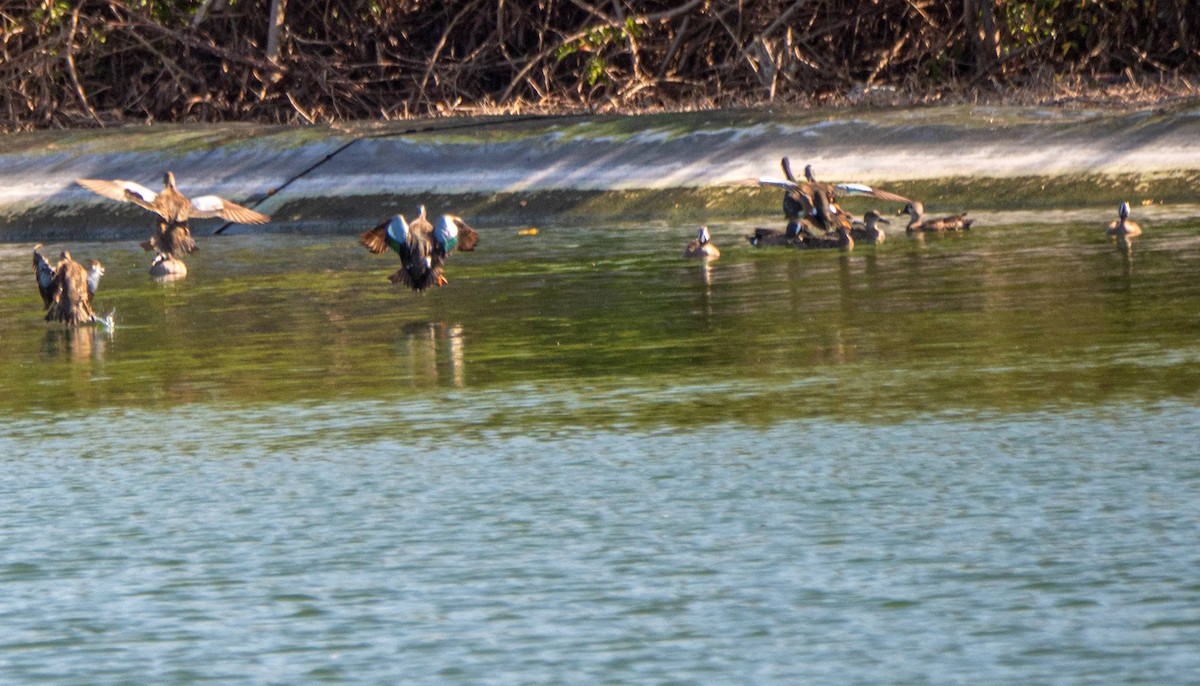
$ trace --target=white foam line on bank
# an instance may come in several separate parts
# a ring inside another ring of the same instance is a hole
[[[991,124],[990,114],[948,124],[946,112],[934,109],[880,122],[853,117],[796,124],[756,121],[745,126],[688,130],[689,116],[681,115],[672,128],[658,126],[628,135],[571,135],[547,126],[498,142],[483,137],[475,143],[463,129],[437,143],[437,133],[363,139],[304,174],[337,147],[331,139],[302,143],[274,151],[268,144],[219,147],[202,151],[98,152],[89,146],[38,154],[0,154],[0,206],[25,207],[38,203],[73,205],[100,201],[73,183],[76,177],[127,178],[155,187],[162,170],[174,169],[183,188],[239,199],[263,195],[299,175],[296,181],[261,206],[267,211],[295,198],[437,192],[443,194],[546,191],[693,188],[734,184],[777,171],[781,155],[791,156],[796,167],[812,162],[819,178],[835,181],[893,182],[950,177],[1054,176],[1068,174],[1149,174],[1200,170],[1200,122],[1194,112],[1156,117],[1144,114],[1036,121],[1037,111],[1025,111],[1021,123]],[[585,123],[571,129],[575,134],[604,131]]]

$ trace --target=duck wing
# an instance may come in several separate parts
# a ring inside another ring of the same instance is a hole
[[[44,303],[44,308],[48,308],[53,301],[54,297],[52,286],[55,275],[55,271],[43,255],[39,252],[40,244],[34,248],[33,259],[33,264],[39,291]]]
[[[45,317],[47,321],[57,321],[69,324],[77,324],[89,322],[94,316],[88,297],[87,287],[88,275],[83,266],[72,260],[63,260],[56,270],[51,286],[54,293],[53,302]]]
[[[219,217],[228,221],[245,224],[262,224],[270,221],[270,217],[215,195],[207,195],[190,198],[189,216],[198,218]]]
[[[886,201],[907,203],[912,202],[908,198],[863,184],[855,183],[846,183],[833,185],[835,195],[843,196],[848,195],[859,195],[871,197]]]
[[[157,196],[155,192],[137,183],[125,180],[77,179],[77,184],[95,193],[107,198],[123,202],[133,201],[126,193],[131,193],[147,204],[153,203]]]
[[[433,229],[433,237],[443,253],[447,254],[455,250],[469,252],[474,250],[478,243],[478,233],[461,218],[454,215],[445,214],[440,217]]]

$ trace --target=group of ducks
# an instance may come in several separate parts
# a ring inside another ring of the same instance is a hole
[[[789,159],[784,156],[780,164],[786,178],[762,177],[756,181],[759,185],[784,188],[783,210],[788,222],[785,229],[756,228],[746,239],[755,247],[779,246],[800,249],[834,248],[851,251],[856,241],[877,244],[885,242],[886,234],[879,224],[891,224],[877,210],[868,210],[860,221],[838,206],[837,196],[862,195],[882,200],[904,203],[897,215],[909,215],[910,219],[905,228],[906,234],[916,236],[930,234],[961,233],[970,229],[974,221],[965,212],[938,218],[925,218],[923,203],[859,183],[832,184],[817,182],[811,165],[806,165],[804,181],[796,179],[792,172]],[[1140,226],[1129,218],[1130,208],[1128,202],[1122,201],[1118,208],[1118,217],[1107,226],[1106,235],[1114,241],[1119,249],[1129,253],[1133,239],[1142,233]],[[701,226],[697,235],[684,249],[683,257],[710,260],[720,257],[720,250],[712,241],[708,227]]]
[[[125,180],[77,179],[79,185],[104,197],[137,205],[156,215],[156,228],[148,240],[140,244],[145,251],[155,251],[149,274],[164,279],[183,277],[188,271],[182,257],[198,250],[190,230],[189,219],[219,217],[233,223],[260,224],[268,222],[270,217],[215,195],[188,197],[178,190],[173,172],[164,173],[164,188],[159,194],[140,184]],[[478,243],[478,233],[459,217],[445,213],[432,223],[427,219],[425,209],[422,205],[411,224],[399,213],[360,236],[359,242],[372,253],[381,254],[393,249],[400,257],[402,268],[388,277],[393,283],[400,283],[418,292],[448,283],[442,270],[446,256],[455,250],[472,251]],[[94,294],[105,268],[98,260],[88,260],[86,269],[66,251],[60,253],[58,263],[54,266],[42,255],[39,244],[34,247],[33,265],[47,320],[73,325],[97,323],[112,328],[114,316],[98,317],[92,305]]]
[[[904,204],[897,214],[911,217],[905,229],[910,236],[931,233],[960,233],[970,229],[973,222],[966,212],[934,219],[925,218],[922,204],[899,195],[857,183],[831,184],[817,181],[810,164],[806,166],[803,181],[794,176],[787,156],[780,161],[785,178],[761,177],[756,183],[785,190],[782,207],[788,222],[785,229],[757,228],[746,240],[755,247],[780,246],[801,249],[852,249],[856,241],[880,244],[887,238],[879,224],[891,224],[877,210],[870,210],[858,221],[836,203],[839,196],[861,195]],[[260,224],[270,221],[270,217],[212,194],[190,198],[178,190],[173,173],[164,173],[164,188],[159,194],[139,184],[123,180],[77,179],[79,185],[105,197],[137,205],[157,215],[156,227],[151,237],[140,246],[156,253],[149,272],[156,277],[178,278],[188,273],[182,257],[198,250],[188,225],[191,218],[219,217],[233,223]],[[478,233],[461,218],[447,213],[430,222],[422,205],[411,222],[399,213],[360,235],[359,243],[375,255],[394,250],[399,256],[402,267],[388,277],[392,283],[404,285],[418,292],[448,283],[444,275],[444,260],[454,251],[473,251],[479,241]],[[53,268],[40,251],[40,244],[34,247],[33,267],[46,312],[45,319],[70,325],[96,323],[112,327],[114,318],[97,316],[91,302],[104,269],[98,260],[88,260],[86,268],[64,250]],[[1133,238],[1141,234],[1141,228],[1129,218],[1130,206],[1123,201],[1118,208],[1118,219],[1109,224],[1105,233],[1127,252]],[[700,228],[696,238],[684,248],[684,257],[714,259],[721,255],[706,226]]]
[[[875,210],[867,211],[861,220],[856,220],[837,203],[838,196],[861,195],[886,201],[904,203],[897,215],[909,215],[906,233],[910,235],[922,235],[926,233],[960,233],[970,229],[974,220],[965,212],[940,218],[925,218],[923,204],[899,195],[858,183],[831,184],[817,181],[811,165],[806,165],[804,180],[794,177],[788,157],[781,159],[781,166],[786,178],[762,177],[757,180],[758,185],[784,188],[783,211],[788,221],[785,229],[758,228],[745,239],[755,247],[775,246],[802,249],[833,249],[852,250],[856,241],[880,244],[886,240],[885,231],[878,225],[891,223]],[[701,227],[696,238],[685,247],[684,257],[711,259],[719,257],[720,251],[712,242],[708,227]]]

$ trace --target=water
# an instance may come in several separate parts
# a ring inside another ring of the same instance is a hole
[[[1128,260],[1103,239],[1104,216],[980,214],[980,230],[960,238],[913,241],[902,236],[846,254],[756,251],[738,241],[754,224],[712,225],[724,256],[708,268],[677,259],[692,226],[547,226],[531,238],[510,227],[484,227],[480,250],[450,259],[447,288],[417,297],[385,282],[396,261],[362,252],[350,236],[245,235],[203,240],[186,280],[158,285],[145,276],[146,258],[131,242],[69,244],[76,257],[99,257],[108,268],[96,305],[116,309],[116,332],[68,331],[39,322],[27,245],[0,245],[0,522],[0,680],[12,683],[901,683],[921,682],[1190,683],[1200,671],[1200,583],[1196,582],[1200,427],[1200,213],[1156,214]]]

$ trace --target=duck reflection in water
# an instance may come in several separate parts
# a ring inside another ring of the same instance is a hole
[[[417,321],[406,323],[401,329],[401,336],[397,344],[398,352],[408,359],[410,375],[416,384],[429,386],[442,386],[448,380],[453,387],[460,388],[465,385],[465,355],[463,327],[457,323]]]
[[[108,345],[113,339],[113,329],[102,327],[70,327],[66,328],[47,328],[42,343],[42,355],[47,358],[67,357],[74,362],[105,361]]]

